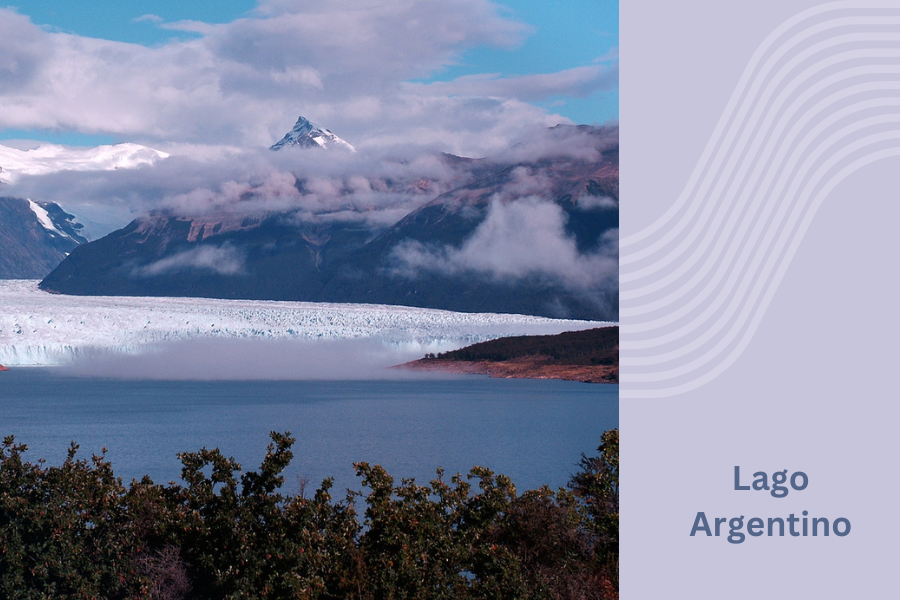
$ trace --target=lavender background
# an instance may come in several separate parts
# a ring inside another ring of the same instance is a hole
[[[658,367],[638,364],[653,353],[627,349],[628,344],[649,336],[629,330],[647,321],[646,316],[628,316],[628,307],[637,305],[623,296],[621,414],[623,465],[621,593],[623,598],[809,598],[885,597],[895,592],[898,481],[893,471],[897,456],[898,289],[897,246],[899,159],[895,156],[863,167],[838,184],[823,200],[745,350],[721,373],[696,389],[662,398],[635,398],[664,384],[629,381],[629,376],[658,372]],[[630,0],[621,6],[621,172],[623,241],[656,220],[677,200],[697,163],[746,66],[759,44],[781,23],[818,2],[760,0],[752,2]],[[708,517],[785,517],[807,510],[814,516],[849,518],[854,528],[848,537],[758,537],[733,546],[723,537],[688,537],[696,512],[705,511]],[[760,492],[733,491],[733,466],[752,471],[801,470],[809,474],[809,487],[779,500]],[[900,63],[895,54],[900,42],[888,38],[900,32],[898,3],[855,3],[850,13],[882,19],[882,24],[864,28],[885,38],[871,44],[885,56],[854,62],[892,69]],[[895,131],[897,125],[887,121],[858,135]],[[887,139],[873,148],[889,154],[899,143]],[[652,315],[663,315],[690,300],[690,294]],[[897,114],[897,107],[863,114],[861,118]],[[648,279],[672,273],[682,261],[675,261]],[[662,347],[674,351],[692,341],[685,338]],[[877,79],[896,83],[900,76],[887,74]],[[845,85],[873,81],[860,76]],[[895,91],[865,96],[891,98]],[[623,295],[637,284],[622,283]],[[678,366],[695,354],[671,362]],[[823,94],[841,89],[837,83]],[[854,122],[849,117],[834,127]]]

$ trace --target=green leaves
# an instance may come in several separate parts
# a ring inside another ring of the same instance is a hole
[[[618,586],[619,509],[619,432],[617,428],[606,432],[601,437],[601,443],[598,449],[600,456],[590,458],[583,455],[579,464],[581,470],[572,477],[569,486],[584,508],[588,530],[594,535],[594,559],[611,582]]]
[[[37,465],[22,461],[22,454],[28,449],[8,436],[0,449],[0,580],[0,597],[19,598],[64,597],[81,598],[114,596],[126,587],[121,576],[129,570],[129,556],[133,550],[129,518],[121,502],[126,492],[103,456],[95,456],[90,460],[76,460],[77,447],[73,444],[62,466],[45,468],[41,461]]]
[[[124,487],[102,455],[80,460],[74,443],[62,465],[50,467],[23,459],[28,448],[7,436],[0,447],[0,597],[15,599],[50,598],[337,598],[386,599],[617,598],[618,488],[618,431],[604,433],[598,458],[582,457],[581,470],[572,480],[571,491],[543,488],[519,494],[509,478],[481,467],[446,479],[441,469],[427,486],[405,479],[398,484],[380,465],[354,464],[366,492],[348,492],[344,500],[333,501],[330,478],[312,496],[282,494],[283,474],[292,459],[293,436],[275,431],[258,470],[243,472],[239,464],[216,449],[181,454],[183,483],[161,486],[146,477]],[[360,500],[366,506],[361,522],[355,507]]]

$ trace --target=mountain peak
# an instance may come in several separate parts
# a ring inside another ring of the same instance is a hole
[[[280,150],[285,147],[292,146],[304,148],[327,148],[334,147],[356,152],[353,146],[330,131],[311,122],[301,115],[292,129],[280,141],[269,148],[273,150]]]

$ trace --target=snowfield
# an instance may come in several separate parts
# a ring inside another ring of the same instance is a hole
[[[8,366],[46,366],[67,364],[94,351],[109,351],[125,354],[138,354],[170,342],[204,339],[261,340],[334,340],[363,339],[376,340],[388,347],[423,352],[440,352],[503,336],[533,334],[551,334],[612,324],[589,321],[561,320],[519,315],[456,312],[395,306],[209,299],[205,298],[99,297],[55,295],[40,291],[36,280],[0,280],[0,364]]]

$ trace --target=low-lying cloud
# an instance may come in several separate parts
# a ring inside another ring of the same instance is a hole
[[[604,234],[595,252],[584,254],[579,252],[575,240],[565,232],[566,214],[558,204],[538,197],[529,197],[514,202],[492,201],[485,219],[468,239],[459,247],[430,245],[415,241],[402,242],[394,251],[395,273],[412,278],[427,271],[456,275],[467,272],[484,275],[499,281],[509,281],[535,275],[557,282],[569,290],[587,292],[600,289],[616,289],[618,284],[618,230],[614,229]]]
[[[434,378],[434,374],[390,368],[396,365],[422,357],[423,351],[418,348],[391,348],[376,340],[238,340],[206,339],[166,344],[132,355],[103,352],[91,353],[65,369],[70,374],[89,377],[109,377],[129,379],[184,380],[368,380]]]
[[[8,187],[8,194],[57,202],[78,216],[84,211],[89,220],[103,221],[104,205],[116,210],[105,232],[124,226],[132,218],[155,211],[191,218],[217,214],[260,215],[275,213],[300,213],[307,222],[317,217],[367,221],[377,225],[389,225],[426,201],[464,181],[465,174],[441,159],[438,152],[383,153],[372,151],[354,154],[289,148],[278,153],[269,150],[225,151],[207,156],[173,155],[151,166],[105,171],[62,171],[36,176],[23,175]]]
[[[413,146],[388,150],[370,149],[353,154],[291,148],[276,152],[265,149],[245,150],[227,147],[200,147],[187,145],[151,165],[105,171],[65,171],[18,177],[5,193],[60,203],[65,209],[105,226],[103,233],[123,226],[132,218],[157,210],[189,218],[213,214],[254,215],[294,212],[302,222],[343,220],[365,222],[377,228],[387,226],[444,192],[471,182],[473,165],[442,159],[440,151]],[[604,151],[617,143],[617,128],[586,130],[569,127],[551,129],[534,125],[508,149],[488,159],[486,164],[502,166],[551,160],[572,160],[590,163],[600,160]],[[517,167],[505,188],[506,197],[550,194],[550,185],[539,169]],[[104,207],[109,207],[108,222],[103,224]]]
[[[233,275],[242,274],[245,269],[245,258],[242,252],[227,244],[219,246],[205,245],[189,249],[164,258],[134,270],[133,275],[141,277],[152,277],[173,274],[188,271],[202,271],[224,275]]]

